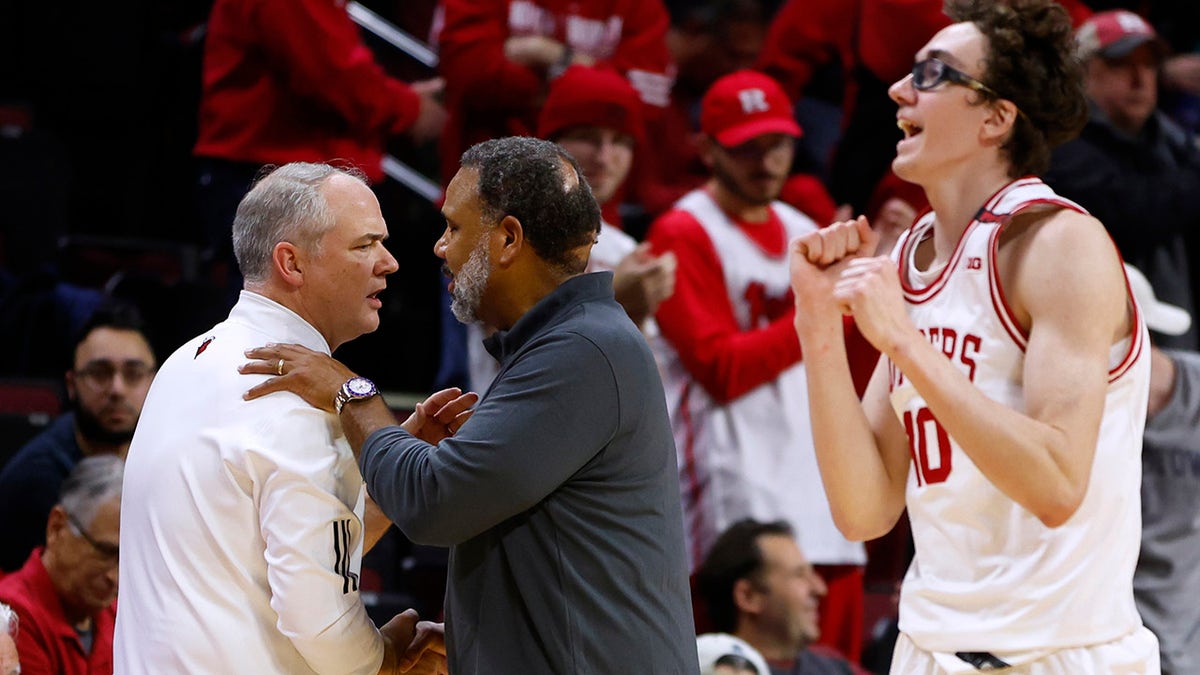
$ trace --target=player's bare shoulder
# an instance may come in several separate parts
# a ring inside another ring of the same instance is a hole
[[[1090,305],[1099,298],[1119,298],[1124,291],[1120,260],[1110,237],[1100,221],[1088,214],[1051,204],[1034,206],[1014,215],[1000,236],[996,256],[997,274],[1015,316],[1028,329],[1031,315],[1042,311],[1054,311],[1069,306]]]

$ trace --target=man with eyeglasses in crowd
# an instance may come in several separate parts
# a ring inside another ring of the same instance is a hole
[[[74,466],[84,457],[109,454],[124,458],[127,451],[157,364],[154,353],[146,337],[140,313],[132,305],[114,303],[99,307],[81,331],[65,381],[70,408],[18,451],[0,473],[0,522],[4,523],[5,536],[0,539],[0,570],[10,572],[20,568],[33,548],[44,543],[46,520],[56,502],[63,481]]]
[[[119,526],[124,460],[110,453],[80,460],[64,482],[61,497],[51,510],[45,526],[46,546],[35,549],[21,569],[0,581],[0,602],[10,605],[19,618],[17,649],[24,672],[66,675],[113,673],[113,640],[118,582]]]

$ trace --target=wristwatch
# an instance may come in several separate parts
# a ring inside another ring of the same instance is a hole
[[[339,416],[344,405],[351,401],[368,399],[379,394],[377,387],[371,380],[360,376],[355,376],[346,381],[337,392],[334,399],[335,411]]]

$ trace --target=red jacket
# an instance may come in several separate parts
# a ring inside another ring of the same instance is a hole
[[[41,559],[43,548],[36,548],[22,568],[0,580],[0,602],[7,604],[17,613],[19,620],[17,646],[22,672],[31,674],[82,675],[110,675],[113,671],[113,639],[116,610],[116,601],[93,616],[93,646],[90,654],[85,654],[77,633],[64,614],[60,601]]]
[[[793,99],[798,101],[816,70],[838,58],[847,76],[844,104],[849,105],[854,98],[852,70],[860,65],[887,84],[902,79],[911,69],[915,53],[938,31],[952,22],[944,13],[942,0],[789,0],[780,9],[772,22],[758,62],[759,68],[777,79]],[[1060,0],[1077,26],[1091,14],[1091,10],[1080,0]]]
[[[442,136],[442,167],[446,183],[457,170],[461,153],[476,142],[511,135],[533,135],[546,84],[543,73],[508,60],[503,53],[504,42],[512,35],[542,35],[567,44],[577,53],[586,54],[626,75],[651,112],[667,105],[672,76],[665,36],[670,20],[661,0],[444,0],[444,24],[438,37],[441,73],[446,82],[446,102],[449,118]]]
[[[406,83],[389,77],[376,62],[346,11],[344,0],[216,0],[209,19],[202,73],[202,89],[196,156],[262,164],[307,161],[349,160],[375,181],[382,179],[381,157],[387,136],[403,132],[416,121],[420,104],[417,95]]]

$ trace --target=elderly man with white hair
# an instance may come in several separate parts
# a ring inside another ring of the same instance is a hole
[[[62,491],[46,522],[46,546],[35,549],[21,569],[0,580],[0,601],[9,605],[21,619],[16,641],[26,673],[111,673],[113,669],[112,645],[117,589],[119,550],[119,525],[124,461],[114,455],[98,455],[82,459],[64,481]]]

